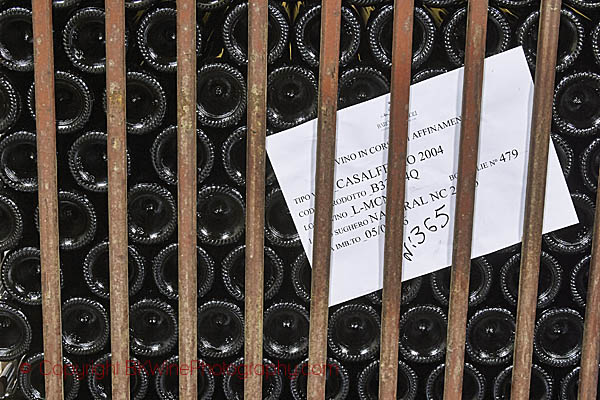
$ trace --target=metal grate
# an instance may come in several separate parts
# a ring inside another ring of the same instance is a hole
[[[515,348],[512,399],[528,399],[532,357],[532,343],[539,264],[546,170],[561,0],[542,0],[528,179]],[[471,0],[469,4],[465,69],[457,208],[453,259],[444,399],[462,399],[465,325],[468,295],[475,170],[477,150],[487,15],[487,0]],[[404,176],[406,152],[406,140],[412,36],[413,2],[395,0],[390,133],[390,160],[395,163],[389,169],[382,326],[380,398],[396,398],[397,335],[400,304],[401,256],[395,249],[402,247],[403,222]],[[36,104],[44,338],[45,359],[62,360],[57,202],[56,135],[54,105],[54,61],[52,35],[52,0],[34,0],[33,5]],[[106,0],[108,142],[109,168],[110,279],[111,345],[113,362],[124,365],[129,356],[127,265],[127,183],[126,178],[124,0]],[[190,363],[196,358],[196,263],[195,236],[184,234],[196,229],[196,119],[195,115],[196,81],[195,34],[196,9],[194,0],[177,0],[178,171],[179,275],[179,362]],[[247,192],[245,363],[262,363],[263,270],[265,167],[267,0],[249,0],[249,24]],[[310,322],[309,363],[323,364],[326,359],[329,271],[336,123],[339,42],[325,38],[339,36],[341,0],[323,0],[320,65],[315,239]],[[595,400],[599,357],[598,335],[600,318],[600,218],[596,218],[586,314],[579,399]],[[45,382],[47,399],[63,399],[62,376],[48,373]],[[325,375],[309,375],[309,399],[325,399]],[[245,383],[245,399],[259,399],[262,391],[262,376],[251,373]],[[197,380],[182,374],[180,378],[180,392],[184,398],[196,398]],[[118,373],[112,380],[112,391],[129,400],[128,376]]]

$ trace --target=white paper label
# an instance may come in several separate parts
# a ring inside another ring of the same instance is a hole
[[[335,185],[331,258],[330,306],[382,289],[389,103],[389,94],[384,96],[338,111],[335,171]],[[451,264],[456,183],[461,116],[463,68],[411,85],[405,209],[405,232],[403,254],[403,281],[447,267]],[[521,241],[526,187],[529,133],[534,85],[521,47],[486,59],[483,91],[472,251],[473,259]],[[311,262],[314,214],[317,126],[314,120],[267,138],[267,151],[306,253]],[[547,233],[579,222],[552,142],[549,157],[543,231]]]

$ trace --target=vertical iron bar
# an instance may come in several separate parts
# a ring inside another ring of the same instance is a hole
[[[397,250],[402,248],[404,225],[405,174],[406,169],[409,105],[411,74],[414,1],[394,0],[394,24],[391,79],[390,117],[387,185],[386,224],[384,252],[384,269],[382,309],[381,344],[379,375],[379,399],[397,399],[398,337],[401,300],[402,263],[402,252]]]
[[[543,0],[541,3],[534,91],[528,171],[521,257],[513,366],[511,400],[525,400],[529,398],[534,329],[537,299],[543,217],[546,183],[548,153],[551,125],[556,61],[560,16],[561,0]]]
[[[108,157],[109,243],[111,342],[111,361],[116,371],[112,377],[112,393],[118,393],[121,398],[128,400],[130,396],[129,387],[129,377],[125,372],[129,355],[129,306],[128,283],[128,242],[127,213],[126,102],[125,15],[124,0],[106,0],[106,75],[107,105],[107,153]]]
[[[196,0],[177,0],[177,114],[178,124],[177,135],[178,179],[178,274],[179,362],[181,366],[190,365],[197,360],[197,276],[196,224],[197,180],[196,112]],[[185,399],[197,399],[197,378],[193,368],[189,368],[192,373],[179,373],[179,395]]]
[[[312,266],[309,342],[309,365],[325,365],[327,353],[327,334],[332,224],[335,145],[336,137],[336,119],[338,92],[339,51],[341,0],[322,0],[321,25],[317,136],[316,189]],[[325,400],[325,373],[322,374],[309,374],[307,386],[308,400]]]
[[[36,124],[39,214],[40,247],[43,336],[44,360],[51,365],[62,365],[61,293],[58,218],[58,198],[56,144],[56,129],[54,87],[54,65],[52,11],[52,0],[37,0],[32,2],[32,17],[34,41],[34,63]],[[45,392],[48,399],[63,400],[63,379],[61,374],[50,374],[45,375]]]
[[[450,294],[448,315],[447,348],[445,371],[444,400],[462,400],[465,342],[469,292],[472,235],[480,121],[486,39],[488,0],[477,0],[468,2],[467,27],[465,50],[465,63],[462,102],[462,117],[457,184],[457,198],[456,202]]]
[[[250,0],[248,11],[248,69],[247,140],[246,193],[247,210],[246,219],[245,280],[245,344],[244,361],[246,370],[255,371],[254,366],[262,364],[263,339],[264,256],[265,190],[265,171],[266,157],[265,152],[267,89],[267,64],[268,0]],[[250,373],[244,381],[244,399],[262,399],[262,373]]]
[[[581,366],[579,379],[578,400],[596,400],[597,396],[598,368],[600,360],[600,344],[598,340],[598,334],[600,330],[600,234],[600,191],[597,191],[596,200],[596,207],[593,236],[594,238],[592,250],[592,257],[590,263],[589,277],[585,316]]]

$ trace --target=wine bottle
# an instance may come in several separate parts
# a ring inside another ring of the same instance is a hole
[[[562,379],[560,385],[559,400],[567,400],[574,399],[578,398],[579,385],[580,373],[581,367],[577,366]],[[596,390],[600,389],[598,386]]]
[[[32,14],[31,10],[20,7],[13,7],[0,12],[0,65],[10,70],[22,72],[25,71],[33,71],[33,35]]]
[[[6,303],[0,300],[0,361],[9,361],[20,358],[29,350],[32,338],[32,330],[27,317],[21,310]]]
[[[68,8],[73,7],[79,4],[81,0],[53,0],[52,3],[54,9],[64,9]]]
[[[386,68],[390,68],[392,64],[393,11],[393,5],[386,5],[380,9],[369,18],[367,29],[368,33],[368,41],[369,47],[377,63],[381,66]],[[412,68],[416,69],[422,65],[429,57],[433,51],[434,39],[436,33],[436,29],[433,21],[429,13],[422,8],[417,6],[414,10],[412,57]]]
[[[228,12],[223,24],[222,31],[224,46],[230,57],[239,65],[246,65],[248,61],[248,3],[242,3],[237,5]],[[274,2],[269,2],[268,7],[268,28],[267,51],[267,63],[272,64],[281,57],[288,46],[289,34],[290,29],[287,15],[280,5]]]
[[[113,372],[117,367],[112,365],[111,360],[111,353],[107,353],[96,360],[87,376],[88,386],[90,393],[94,400],[103,400],[112,399],[112,389],[111,385]],[[131,400],[142,400],[146,398],[149,382],[148,374],[144,366],[135,358],[131,358],[126,361],[125,370],[120,369],[118,373],[126,373],[129,377],[130,382],[129,387]]]
[[[340,362],[332,358],[327,358],[326,364],[317,367],[317,372],[312,369],[313,365],[306,359],[292,369],[290,376],[290,388],[294,400],[307,400],[307,385],[308,375],[312,373],[318,373],[325,375],[325,400],[343,400],[347,398],[350,388],[350,381],[348,372]]]
[[[198,348],[199,352],[203,357],[212,358],[226,358],[237,354],[242,347],[244,340],[244,320],[240,308],[236,305],[228,302],[215,300],[204,303],[198,309]]]
[[[292,282],[296,295],[303,301],[308,303],[310,302],[311,284],[311,268],[304,252],[303,252],[299,255],[298,255],[292,264]]]
[[[368,360],[376,356],[379,350],[380,338],[380,320],[378,314],[372,307],[362,304],[355,303],[342,306],[331,315],[329,323],[328,334],[328,345],[334,356],[343,361],[355,362]]]
[[[466,39],[467,13],[467,6],[457,9],[450,17],[443,30],[443,42],[446,53],[451,63],[456,66],[462,66],[464,63]],[[500,53],[507,49],[512,40],[512,33],[507,19],[501,11],[493,7],[488,7],[488,18],[486,38],[485,53],[486,57]]]
[[[138,10],[146,8],[148,8],[152,5],[158,1],[159,0],[125,0],[125,8],[129,10]]]
[[[593,53],[594,59],[597,65],[600,65],[600,21],[595,27],[593,30],[591,38],[592,51]]]
[[[128,222],[129,237],[133,242],[141,244],[155,244],[164,242],[174,233],[176,226],[176,215],[175,203],[172,194],[166,189],[154,183],[141,183],[134,186],[129,190],[128,197]]]
[[[317,101],[318,95],[316,78],[313,72],[307,69],[297,65],[279,67],[271,72],[268,77],[267,90],[267,118],[269,123],[273,128],[286,129],[300,124],[316,117],[317,113]]]
[[[340,109],[348,107],[374,98],[389,92],[389,81],[382,72],[372,67],[354,67],[342,73],[339,81],[338,96],[338,105]]]
[[[399,342],[399,348],[400,352],[405,359],[412,362],[421,363],[432,363],[441,360],[445,352],[446,342],[447,317],[440,307],[429,305],[419,305],[411,308],[402,315],[399,326],[400,333]]]
[[[581,193],[572,193],[571,197],[578,217],[579,223],[547,234],[543,236],[544,242],[550,250],[562,254],[574,254],[586,252],[591,246],[593,233],[593,227],[595,211],[594,203],[590,197]]]
[[[198,192],[197,215],[197,232],[199,240],[204,243],[211,245],[218,246],[235,243],[244,233],[245,223],[245,205],[241,194],[235,189],[228,186],[205,186]]]
[[[39,249],[31,247],[24,247],[11,252],[7,255],[2,264],[1,271],[2,285],[14,300],[26,305],[40,305],[42,301],[41,286],[41,277],[40,254]],[[62,284],[62,270],[61,272],[61,286]]]
[[[319,67],[320,47],[321,21],[321,3],[308,4],[305,9],[296,17],[293,29],[293,45],[303,61],[310,67],[315,68]],[[361,37],[361,27],[357,13],[353,9],[343,5],[341,9],[340,48],[340,66],[347,66],[356,56],[360,45]]]
[[[58,194],[58,213],[59,235],[59,244],[61,250],[69,251],[79,249],[88,244],[94,239],[96,233],[97,221],[96,213],[93,205],[89,199],[84,195],[69,191],[60,190]],[[39,230],[39,208],[36,208],[35,215],[35,222]]]
[[[153,274],[154,280],[160,292],[168,298],[174,300],[178,300],[178,243],[172,243],[163,248],[156,256],[153,261]],[[197,245],[197,287],[198,297],[200,298],[206,295],[213,285],[215,272],[214,261],[205,250]]]
[[[241,73],[231,65],[224,63],[208,63],[199,68],[197,80],[197,115],[199,123],[205,126],[221,128],[234,126],[239,122],[246,111],[246,105],[247,91],[245,81]]]
[[[94,74],[101,74],[105,72],[106,54],[105,47],[106,43],[105,32],[105,13],[103,9],[92,7],[88,7],[78,10],[66,23],[63,30],[62,42],[65,53],[72,64],[81,71]],[[125,49],[127,49],[127,44],[128,38],[127,31],[125,31]]]
[[[167,100],[162,87],[156,79],[147,73],[130,71],[126,74],[126,120],[127,133],[137,135],[147,134],[160,126],[165,116]],[[106,93],[104,99],[106,109]]]
[[[76,132],[84,128],[91,116],[93,103],[93,96],[86,82],[80,77],[72,73],[63,71],[55,71],[55,113],[57,126],[56,130],[58,134],[66,134]],[[32,118],[36,119],[35,102],[35,83],[30,86],[28,93],[28,107]]]
[[[0,178],[8,187],[21,192],[36,192],[38,187],[37,178],[37,163],[36,136],[32,133],[23,131],[19,131],[8,135],[0,140]]]
[[[566,180],[569,176],[573,165],[574,159],[574,153],[572,148],[569,143],[557,134],[552,133],[551,135],[552,141],[554,144],[561,168]],[[597,177],[597,170],[596,175]]]
[[[161,179],[168,184],[177,185],[177,159],[178,155],[177,146],[177,126],[169,126],[162,131],[156,138],[153,143],[151,150],[151,154],[153,166],[156,172]],[[203,182],[210,174],[214,164],[214,147],[211,141],[203,131],[198,129],[197,134],[196,146],[197,152],[197,179],[198,183]]]
[[[592,192],[596,192],[598,185],[598,175],[600,168],[600,139],[594,139],[585,149],[581,155],[580,166],[581,175],[586,188]]]
[[[162,363],[155,380],[155,390],[160,400],[175,400],[179,399],[179,360],[177,354],[166,360]],[[199,370],[191,373],[197,375],[197,395],[199,400],[212,400],[215,387],[215,380],[212,372],[207,364],[202,360],[194,360],[194,368],[197,366]],[[188,370],[181,370],[182,375],[191,372]]]
[[[502,365],[509,361],[513,354],[514,342],[516,325],[514,316],[509,310],[501,308],[485,308],[477,311],[470,319],[467,326],[466,352],[474,362],[486,365]]]
[[[229,178],[238,185],[244,186],[246,181],[246,164],[247,128],[243,126],[236,129],[225,141],[222,146],[222,155],[223,165],[226,173]],[[265,170],[266,170],[265,183],[267,186],[272,184],[275,180],[275,175],[272,166],[267,156]],[[267,130],[266,135],[272,134]]]
[[[554,257],[548,253],[542,251],[540,255],[540,263],[538,285],[537,308],[544,308],[551,304],[559,292],[562,280],[562,268]],[[507,302],[514,306],[517,306],[517,298],[519,287],[521,253],[517,253],[507,260],[500,270],[500,285],[502,293]]]
[[[585,309],[587,298],[587,292],[588,286],[591,255],[587,255],[577,263],[570,273],[569,285],[572,298],[575,303]]]
[[[422,285],[423,279],[422,277],[417,277],[406,281],[402,282],[401,289],[401,304],[405,305],[410,303],[416,298],[420,291]],[[378,291],[370,293],[366,296],[368,300],[374,304],[378,305],[382,304],[382,290],[378,290]]]
[[[85,282],[92,293],[102,298],[109,299],[109,286],[110,282],[109,267],[109,242],[105,241],[96,245],[89,251],[84,260],[83,265],[83,274]],[[133,245],[128,245],[128,281],[129,295],[131,296],[137,293],[141,289],[145,275],[145,261],[143,257]]]
[[[464,373],[462,391],[462,399],[482,400],[485,399],[485,386],[486,384],[484,376],[474,367],[470,363],[465,363],[464,368]],[[427,378],[426,387],[426,396],[427,400],[442,400],[444,396],[444,378],[445,364],[441,364],[433,370]]]
[[[13,248],[18,244],[22,237],[23,233],[23,219],[22,214],[18,206],[13,199],[0,193],[0,253]]]
[[[38,400],[45,399],[45,386],[44,384],[46,375],[51,374],[56,367],[63,377],[63,396],[64,400],[73,400],[78,398],[80,383],[79,375],[83,372],[78,370],[74,364],[67,358],[63,357],[62,370],[55,360],[44,360],[44,353],[37,353],[26,358],[21,364],[19,368],[19,385],[24,396],[29,400]]]
[[[599,9],[600,7],[600,1],[596,0],[570,0],[567,2],[571,4],[574,6],[578,9],[586,9],[586,11],[594,11]]]
[[[170,305],[162,301],[155,299],[143,299],[134,304],[130,308],[130,346],[131,350],[134,354],[146,357],[154,357],[163,355],[168,353],[174,349],[178,338],[178,330],[177,319],[174,311]]]
[[[0,133],[9,130],[17,121],[20,115],[21,103],[19,94],[9,79],[4,75],[0,73]]]
[[[273,362],[265,358],[261,366],[251,365],[245,366],[243,356],[229,365],[222,382],[224,395],[227,400],[243,400],[244,396],[244,380],[250,374],[256,373],[263,375],[263,394],[262,398],[266,400],[275,400],[280,398],[283,388],[283,382],[282,378]],[[249,368],[251,371],[247,373],[246,368]]]
[[[562,9],[561,12],[557,56],[556,69],[558,73],[566,70],[574,64],[582,50],[584,37],[584,29],[579,19],[574,12],[572,12],[567,9]],[[538,28],[540,12],[536,10],[530,14],[517,30],[517,38],[518,44],[522,46],[528,63],[531,69],[535,69],[537,54]]]
[[[94,192],[108,192],[108,167],[107,144],[107,135],[102,132],[93,132],[88,132],[77,138],[69,150],[68,155],[68,162],[70,171],[77,184],[86,190]],[[130,162],[129,153],[127,153],[127,173],[130,174]]]
[[[264,315],[264,349],[272,358],[286,360],[296,359],[306,355],[308,351],[309,319],[309,315],[305,308],[295,303],[287,302],[281,302],[273,305],[267,309]]]
[[[144,16],[141,21],[137,30],[137,45],[142,56],[149,66],[156,70],[161,72],[174,73],[177,68],[177,31],[176,14],[177,12],[175,8],[161,7],[148,12]],[[202,35],[200,27],[196,24],[196,53],[199,57],[202,47]]]
[[[274,188],[269,194],[266,199],[265,224],[265,235],[268,240],[275,245],[283,247],[289,247],[298,246],[301,244],[299,235],[297,231],[286,203],[280,188]]]
[[[480,257],[471,261],[469,288],[469,306],[474,307],[484,301],[490,290],[492,283],[492,268],[485,257]],[[430,274],[431,285],[434,297],[443,305],[448,305],[450,294],[451,268],[445,268]]]
[[[245,245],[241,245],[232,250],[225,258],[222,263],[222,278],[227,292],[234,298],[239,301],[243,301],[245,297]],[[264,300],[271,300],[279,291],[283,283],[284,271],[283,262],[274,250],[266,246],[264,248]]]
[[[553,389],[553,379],[549,374],[536,364],[533,364],[531,369],[530,388],[529,399],[534,400],[548,400],[552,399]],[[493,383],[493,400],[511,400],[511,388],[512,372],[513,366],[511,365],[498,374]]]
[[[103,306],[99,303],[90,299],[78,297],[74,297],[63,303],[61,312],[62,316],[62,339],[63,347],[67,353],[78,355],[85,355],[97,353],[104,348],[108,341],[109,335],[109,327],[108,316]]]
[[[494,2],[498,7],[503,8],[524,8],[529,6],[535,2],[535,0],[494,0]]]
[[[448,72],[446,68],[442,67],[440,68],[430,68],[424,69],[413,75],[411,82],[413,84],[418,83],[420,82],[441,74]]]
[[[358,377],[358,392],[359,400],[375,400],[379,399],[379,374],[380,364],[379,360],[375,360],[364,368],[360,373]],[[397,390],[396,399],[405,400],[415,400],[418,392],[418,379],[416,374],[412,368],[402,361],[398,361]]]
[[[563,77],[556,87],[553,106],[553,120],[561,132],[565,134],[579,137],[594,135],[600,130],[600,75],[590,72],[579,72]]]
[[[554,308],[545,311],[541,316],[536,323],[534,338],[534,353],[540,361],[553,367],[563,367],[576,364],[580,359],[583,337],[583,319],[577,311],[569,308]]]

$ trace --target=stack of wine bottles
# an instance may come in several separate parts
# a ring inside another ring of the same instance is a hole
[[[131,361],[124,367],[110,364],[108,248],[104,2],[97,0],[53,0],[63,338],[64,367],[43,360],[41,302],[31,4],[28,0],[0,0],[0,258],[0,361],[13,361],[21,366],[4,381],[17,380],[14,398],[44,399],[43,374],[58,371],[64,374],[65,399],[111,399],[111,373],[129,373],[132,399],[178,399],[177,302],[176,10],[174,1],[126,0],[129,272]],[[244,254],[247,28],[248,4],[238,0],[198,0],[197,46],[198,292],[198,377],[200,399],[243,399]],[[544,236],[538,295],[531,399],[572,399],[576,397],[594,211],[600,161],[600,8],[599,0],[567,0],[561,12],[552,137],[581,223]],[[307,361],[311,271],[272,169],[268,165],[265,232],[264,399],[306,399],[307,375],[315,370]],[[463,399],[509,399],[521,246],[516,245],[472,261]],[[321,3],[306,0],[297,2],[273,1],[269,3],[267,118],[270,135],[316,117]],[[403,283],[399,346],[398,399],[442,399],[450,272],[446,269]],[[326,373],[327,399],[377,399],[381,296],[380,291],[330,309],[327,364],[319,373]],[[341,15],[339,108],[347,107],[389,92],[393,9],[388,0],[344,0]],[[463,65],[467,3],[457,0],[416,0],[414,14],[413,83]],[[539,12],[538,0],[492,0],[489,7],[487,56],[522,45],[533,73],[535,67]]]

